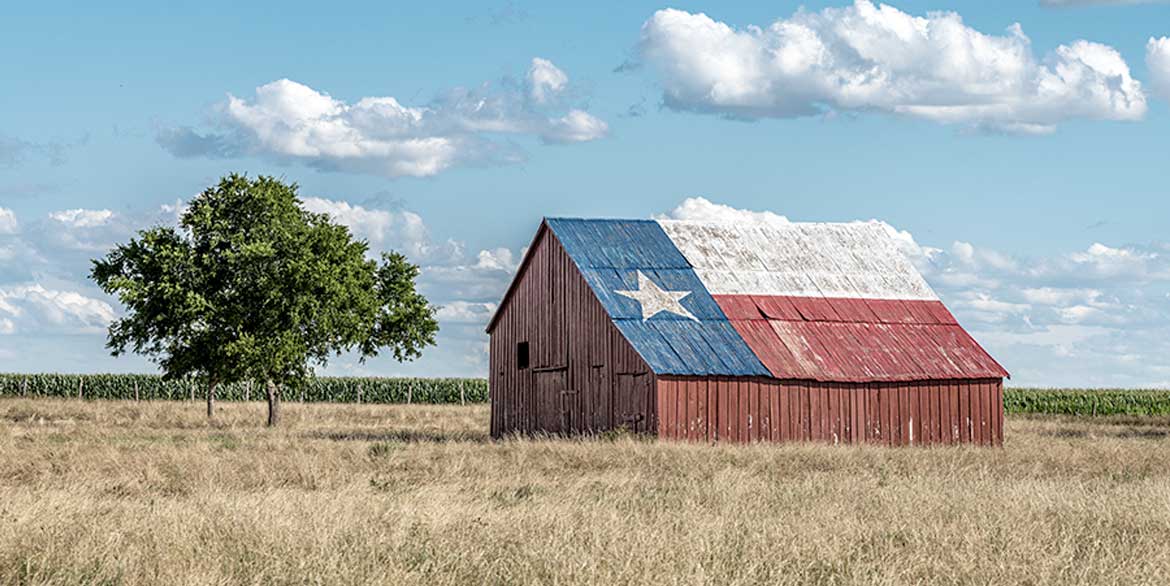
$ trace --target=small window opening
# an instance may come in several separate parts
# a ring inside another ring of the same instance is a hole
[[[517,361],[518,369],[527,369],[529,366],[529,342],[519,342],[517,345]]]

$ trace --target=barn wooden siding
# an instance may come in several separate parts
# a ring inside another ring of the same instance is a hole
[[[1003,445],[1003,379],[988,379],[885,383],[830,383],[720,377],[672,377],[661,375],[657,384],[658,436],[665,438],[708,442],[801,441],[840,443],[872,443],[898,446],[948,444]]]
[[[491,433],[495,438],[512,433],[589,433],[625,426],[640,432],[654,432],[657,428],[654,410],[656,383],[655,375],[614,325],[553,233],[542,225],[491,327],[490,365]],[[517,344],[521,342],[529,343],[530,363],[527,369],[517,368]]]

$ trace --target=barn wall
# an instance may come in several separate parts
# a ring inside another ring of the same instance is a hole
[[[890,445],[926,445],[963,443],[1000,446],[1003,440],[1003,379],[994,379],[881,383],[828,383],[747,378],[659,376],[657,388],[659,437],[699,441],[815,441],[835,443],[872,443]]]
[[[640,432],[657,430],[654,395],[657,388],[654,374],[616,328],[552,232],[542,227],[514,288],[505,299],[491,331],[490,360],[491,433],[494,438],[511,433],[574,433],[603,431],[625,425]],[[517,343],[529,342],[530,364],[528,369],[517,368]]]

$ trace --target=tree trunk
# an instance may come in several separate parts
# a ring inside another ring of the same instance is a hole
[[[268,426],[273,427],[277,426],[280,421],[280,397],[281,391],[270,378],[267,382]]]
[[[216,381],[210,381],[207,393],[207,415],[208,419],[212,419],[214,416],[214,411],[217,385]]]

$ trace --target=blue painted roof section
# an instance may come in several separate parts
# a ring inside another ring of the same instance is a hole
[[[650,220],[596,220],[574,219],[547,219],[547,223],[579,268],[649,269],[691,269],[690,264],[665,233],[657,222]]]
[[[637,272],[640,272],[666,291],[691,291],[692,293],[680,300],[681,305],[699,320],[726,320],[725,315],[692,269],[597,269],[581,268],[581,272],[613,319],[642,319],[641,305],[635,299],[614,293],[618,290],[638,290]],[[693,321],[688,317],[674,313],[662,312],[653,318]]]
[[[685,375],[770,376],[769,372],[735,330],[684,257],[657,222],[649,220],[614,220],[548,219],[547,224],[574,262],[617,327],[655,373]],[[639,271],[662,289],[668,291],[691,291],[679,302],[698,320],[665,311],[643,321],[639,301],[615,293],[616,290],[637,290]]]

